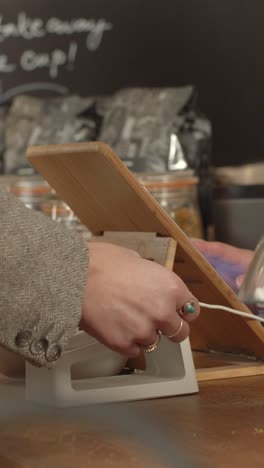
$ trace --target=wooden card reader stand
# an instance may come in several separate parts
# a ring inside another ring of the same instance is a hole
[[[191,291],[201,302],[226,306],[242,311],[249,312],[246,306],[240,302],[235,294],[208,263],[174,222],[122,163],[109,147],[101,143],[81,143],[65,145],[56,145],[29,148],[28,153],[29,160],[56,191],[63,200],[68,203],[80,219],[93,233],[97,242],[102,240],[133,248],[143,256],[163,264],[177,273],[185,282]],[[27,396],[32,399],[42,399],[34,388],[36,381],[41,379],[46,388],[47,402],[62,405],[107,401],[117,401],[192,393],[197,391],[197,387],[192,355],[194,359],[197,379],[202,380],[248,375],[264,374],[264,328],[259,322],[218,310],[202,309],[199,319],[192,324],[190,340],[191,348],[188,340],[178,346],[163,337],[160,345],[155,352],[149,354],[141,364],[144,368],[136,375],[108,377],[102,380],[92,379],[80,385],[79,392],[74,391],[65,370],[69,363],[63,355],[53,371],[48,371],[27,366]],[[61,390],[52,401],[50,388],[55,389]]]

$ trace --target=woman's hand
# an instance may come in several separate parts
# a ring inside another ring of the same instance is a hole
[[[153,344],[156,340],[158,329],[165,335],[177,335],[170,340],[177,342],[184,340],[189,334],[189,323],[199,315],[199,304],[195,298],[195,312],[181,317],[177,312],[188,302],[193,298],[187,287],[177,275],[152,261],[144,260],[134,251],[110,244],[91,242],[89,246],[89,269],[82,313],[81,328],[104,344],[112,349],[130,357],[137,357],[143,348]]]
[[[198,249],[206,258],[229,285],[236,291],[240,288],[243,278],[254,255],[254,252],[250,250],[242,249],[220,242],[210,242],[199,239],[192,239],[193,242]]]

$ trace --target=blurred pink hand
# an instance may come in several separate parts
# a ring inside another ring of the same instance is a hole
[[[253,251],[245,249],[241,249],[221,242],[210,242],[199,239],[192,239],[192,241],[197,248],[206,258],[231,287],[236,290],[240,288],[245,274],[254,255]]]

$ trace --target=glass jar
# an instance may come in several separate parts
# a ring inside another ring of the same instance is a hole
[[[170,172],[161,174],[143,174],[139,175],[139,180],[148,190],[160,204],[163,209],[167,212],[180,228],[184,231],[187,236],[199,238],[203,237],[202,219],[198,202],[198,185],[199,179],[193,175],[193,171],[187,170],[185,171]]]
[[[47,182],[43,179],[39,177],[29,177],[27,178],[22,178],[11,183],[8,188],[9,192],[16,196],[18,198],[28,207],[36,210],[41,211],[42,204],[46,196],[51,192],[51,188]]]
[[[46,199],[42,204],[42,212],[48,216],[53,220],[57,222],[63,223],[67,228],[71,229],[75,229],[85,240],[89,240],[91,238],[91,234],[89,230],[82,224],[81,224],[79,219],[68,205],[60,199],[53,190],[46,198]]]

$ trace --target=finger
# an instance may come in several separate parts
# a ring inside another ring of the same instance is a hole
[[[192,238],[192,242],[201,253],[206,256],[219,257],[223,258],[223,256],[230,258],[230,252],[234,252],[235,248],[227,244],[220,242],[210,242],[202,239],[198,239]]]
[[[163,335],[168,338],[172,341],[176,343],[178,343],[182,341],[188,337],[190,332],[189,324],[181,317],[176,313],[174,313],[171,320],[169,324],[163,325],[160,330]]]
[[[190,333],[190,329],[189,325],[184,319],[180,318],[178,326],[178,328],[173,330],[175,331],[171,333],[166,337],[171,341],[175,343],[179,343],[186,339],[189,335]]]
[[[246,275],[240,275],[236,278],[235,282],[238,289],[240,289],[244,280],[245,276]]]
[[[142,350],[141,346],[136,343],[131,343],[133,342],[128,343],[127,341],[124,342],[120,340],[121,341],[112,342],[111,344],[107,344],[108,347],[114,351],[119,353],[120,354],[129,358],[136,358],[140,355]]]
[[[190,329],[189,326],[184,319],[180,317],[177,313],[174,313],[171,322],[168,326],[163,325],[162,330],[160,330],[160,334],[161,333],[172,341],[178,343],[182,341],[189,336]],[[137,344],[144,349],[143,350],[153,345],[159,341],[158,331],[153,328],[152,330],[147,330],[149,331],[142,335],[142,338],[137,338]]]
[[[184,282],[177,275],[173,273],[175,277],[175,281],[176,287],[175,292],[176,310],[187,322],[191,322],[195,320],[199,316],[200,310],[199,302],[193,295]],[[188,305],[192,305],[193,302],[193,307],[187,307]]]
[[[138,331],[135,340],[136,344],[137,344],[142,347],[147,347],[152,345],[157,339],[157,335],[158,333],[154,326],[149,324],[149,326],[147,327],[141,326]]]
[[[89,328],[88,330],[84,323],[81,329],[83,330],[91,336],[92,336],[99,342],[113,351],[121,354],[130,358],[135,358],[139,356],[141,352],[141,346],[134,342],[129,333],[125,337],[125,333],[121,330],[115,330],[115,333],[104,333],[106,334],[101,333],[99,334],[96,330]]]
[[[197,319],[200,313],[200,308],[199,301],[195,297],[191,295],[190,290],[189,292],[189,297],[182,305],[177,311],[180,316],[187,322],[190,323]]]
[[[220,242],[210,242],[200,239],[192,239],[193,243],[200,252],[205,256],[209,258],[221,258],[221,262],[233,263],[241,265],[247,267],[251,261],[254,253],[250,250],[242,249]]]
[[[142,351],[142,347],[137,344],[133,344],[128,347],[124,347],[122,348],[116,349],[116,351],[123,355],[127,356],[129,358],[135,358],[139,357]]]

